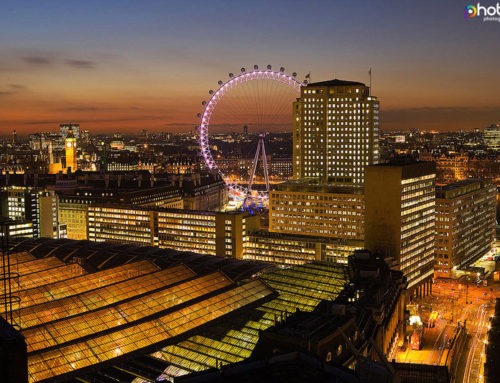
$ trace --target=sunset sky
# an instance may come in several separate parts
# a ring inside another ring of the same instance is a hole
[[[443,130],[474,129],[500,122],[500,23],[464,18],[464,7],[471,2],[454,0],[436,1],[333,1],[180,1],[166,0],[118,1],[60,0],[0,1],[0,133],[8,133],[15,129],[20,133],[55,130],[60,122],[78,122],[92,133],[123,131],[190,131],[197,123],[196,114],[201,111],[201,101],[208,99],[208,90],[216,88],[218,79],[226,80],[229,72],[238,72],[240,67],[271,64],[276,68],[284,66],[289,73],[296,71],[301,79],[310,71],[314,82],[335,77],[368,83],[368,69],[373,68],[373,94],[379,97],[381,105],[381,128],[387,130],[413,128]]]

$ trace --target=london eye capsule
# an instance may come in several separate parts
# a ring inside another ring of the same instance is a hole
[[[268,66],[267,64],[267,69],[270,70],[272,70],[272,66],[269,64]]]
[[[246,71],[244,67],[243,66],[241,69],[241,73],[247,72]]]
[[[222,86],[223,85],[223,81],[221,80],[219,80],[218,83],[219,86]]]
[[[258,65],[254,65],[253,69],[254,67],[254,70],[258,70]]]

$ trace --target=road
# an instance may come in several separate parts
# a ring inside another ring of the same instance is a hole
[[[490,318],[494,312],[492,301],[500,295],[500,285],[496,284],[492,286],[467,286],[449,282],[445,283],[441,282],[433,285],[433,295],[416,301],[418,312],[425,326],[431,312],[437,311],[439,315],[435,328],[424,328],[424,345],[422,350],[410,350],[407,344],[401,349],[396,349],[389,357],[390,361],[393,357],[397,362],[416,363],[435,365],[445,365],[449,347],[458,323],[465,324],[467,333],[464,345],[458,353],[458,361],[451,372],[454,377],[454,382],[483,383],[484,352]]]

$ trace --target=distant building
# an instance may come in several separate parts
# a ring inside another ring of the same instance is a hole
[[[80,126],[79,124],[71,123],[66,123],[64,124],[60,124],[59,127],[59,133],[62,138],[62,139],[66,139],[69,133],[69,131],[72,131],[73,137],[77,139],[81,138],[80,137]]]
[[[305,235],[296,235],[271,232],[264,230],[247,233],[244,239],[244,259],[249,260],[291,265],[296,264],[303,264],[315,261],[320,261],[332,263],[341,263],[346,264],[348,258],[356,250],[363,249],[363,241],[309,236]]]
[[[484,136],[484,142],[488,149],[493,150],[500,150],[500,125],[496,124],[497,125],[492,125],[489,127],[485,128],[483,132]]]
[[[293,158],[271,158],[271,162],[268,162],[270,168],[269,171],[269,175],[271,179],[275,180],[285,181],[291,179],[293,176]]]
[[[359,186],[363,184],[365,166],[379,163],[379,104],[376,97],[370,95],[370,89],[362,83],[335,79],[328,81],[312,83],[302,87],[300,100],[294,103],[293,154],[294,178],[320,177],[324,182]]]
[[[190,158],[182,157],[184,158],[174,158],[167,161],[166,168],[166,173],[171,174],[184,174],[195,173],[200,171],[200,164],[196,161]]]
[[[199,173],[185,174],[171,175],[172,183],[176,185],[181,191],[183,196],[183,208],[189,210],[215,211],[228,204],[228,189],[223,179],[218,176],[206,175],[202,175]]]
[[[88,240],[98,242],[111,242],[155,246],[183,251],[195,251],[202,254],[217,255],[230,258],[243,259],[243,239],[247,231],[258,231],[259,216],[250,214],[246,212],[237,212],[219,213],[207,211],[193,211],[178,209],[147,208],[129,205],[107,204],[93,204],[88,207]]]
[[[364,197],[362,188],[350,187],[344,187],[333,185],[323,184],[318,178],[292,181],[279,184],[276,189],[270,192],[269,205],[269,231],[274,232],[292,234],[360,240],[364,240]]]
[[[408,287],[412,292],[418,288],[417,294],[422,295],[429,293],[434,267],[435,245],[435,165],[430,162],[402,162],[370,166],[366,168],[365,193],[365,247],[375,253],[384,255],[392,267],[403,272],[408,282]]]
[[[474,179],[469,179],[464,181],[436,188],[436,246],[435,277],[451,278],[455,276],[456,270],[462,269],[493,250],[496,236],[496,199],[497,191],[495,186],[488,182]]]
[[[125,178],[122,182],[119,176],[116,180],[105,179],[105,183],[99,187],[88,187],[81,190],[72,191],[70,194],[61,194],[59,197],[59,220],[60,224],[66,225],[67,238],[80,240],[88,238],[88,209],[91,204],[109,202],[140,206],[178,208],[183,208],[183,203],[182,196],[177,188],[171,185],[167,185],[152,187],[150,183],[143,183],[139,180],[133,185],[126,183]]]

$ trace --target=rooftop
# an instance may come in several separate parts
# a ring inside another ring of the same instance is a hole
[[[361,86],[365,86],[365,84],[360,82],[336,79],[332,79],[332,80],[325,81],[312,83],[309,83],[308,86],[354,86],[358,85]]]
[[[311,311],[323,300],[332,300],[340,294],[348,279],[346,267],[340,265],[316,263],[288,268],[282,268],[261,263],[156,248],[72,240],[26,239],[13,242],[12,257],[22,274],[19,293],[23,298],[18,315],[28,347],[29,382],[50,380],[87,382],[96,381],[144,382],[173,379],[177,377],[244,360],[250,356],[259,338],[259,331],[271,327],[284,312]]]
[[[311,192],[322,193],[349,194],[363,194],[364,191],[362,187],[344,186],[332,183],[327,183],[323,182],[320,178],[301,178],[303,179],[291,180],[276,185],[276,190],[281,191]]]

